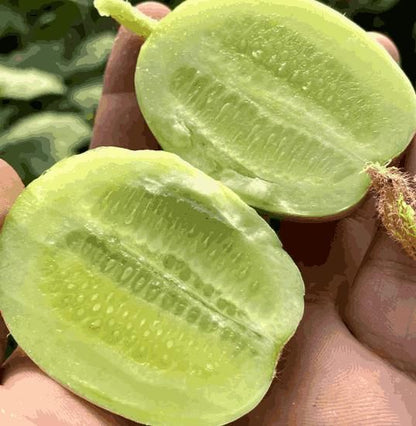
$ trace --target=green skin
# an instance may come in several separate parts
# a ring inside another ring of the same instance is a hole
[[[258,404],[271,384],[277,360],[284,345],[294,333],[303,313],[304,286],[299,270],[283,249],[275,233],[258,214],[229,189],[173,154],[160,151],[131,151],[119,148],[101,148],[61,161],[27,187],[17,200],[6,219],[0,238],[0,309],[10,331],[24,351],[42,370],[81,397],[113,412],[141,423],[157,425],[217,425],[227,423],[244,415]]]
[[[104,14],[111,15],[127,28],[147,38],[140,52],[135,80],[137,97],[142,112],[152,132],[164,149],[175,153],[232,189],[247,203],[272,215],[302,219],[330,218],[344,215],[364,197],[370,185],[369,178],[363,171],[368,163],[387,163],[404,151],[416,129],[416,97],[411,83],[385,50],[356,25],[330,8],[311,0],[191,0],[183,3],[158,24],[120,0],[95,0],[96,7]]]

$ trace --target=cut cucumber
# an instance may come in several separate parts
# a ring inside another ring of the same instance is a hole
[[[29,357],[53,378],[82,397],[113,412],[142,423],[157,425],[216,425],[228,423],[248,412],[261,400],[271,383],[276,363],[283,346],[293,334],[303,314],[303,284],[299,271],[265,221],[230,190],[173,154],[159,151],[130,151],[119,148],[100,148],[62,161],[27,187],[9,213],[0,236],[0,309],[13,336]]]
[[[151,130],[164,149],[176,153],[189,162],[234,190],[248,204],[275,215],[303,218],[326,218],[341,216],[361,200],[369,188],[370,180],[363,170],[367,162],[386,163],[404,151],[416,129],[416,98],[411,83],[386,51],[360,28],[339,13],[315,1],[306,0],[192,0],[183,3],[159,23],[152,26],[151,34],[141,49],[135,79],[138,101],[142,112]],[[110,3],[110,0],[97,0],[96,3]]]

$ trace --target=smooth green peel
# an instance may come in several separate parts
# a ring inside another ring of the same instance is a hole
[[[157,151],[131,151],[118,148],[100,148],[61,161],[27,187],[8,214],[0,238],[0,309],[13,336],[29,357],[54,379],[80,396],[115,413],[144,424],[177,426],[222,425],[239,418],[257,405],[269,388],[281,350],[295,330],[302,316],[304,287],[297,267],[283,249],[275,233],[258,214],[230,190],[173,154]]]

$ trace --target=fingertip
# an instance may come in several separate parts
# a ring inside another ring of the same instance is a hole
[[[135,94],[134,77],[138,55],[144,40],[125,28],[121,27],[117,36],[105,70],[103,93],[96,114],[93,133],[90,149],[102,145],[120,146],[132,149],[157,148],[158,144],[148,130],[138,106]],[[163,19],[171,10],[160,2],[143,2],[136,6],[141,12],[156,20]]]
[[[134,92],[128,92],[126,93],[109,93],[104,95],[100,101],[100,105],[96,117],[96,124],[90,146],[91,149],[101,146],[116,146],[133,150],[144,149],[160,149],[158,144],[145,122],[137,103],[136,97]]]
[[[4,220],[4,219],[10,208],[18,196],[23,190],[24,186],[20,178],[14,169],[7,163],[3,160],[0,159],[0,229],[2,225]]]
[[[142,38],[121,26],[115,40],[113,48],[107,64],[104,80],[103,94],[110,93],[130,92],[134,93],[134,75],[136,67],[137,58],[141,47],[144,41]],[[136,6],[141,12],[156,20],[160,20],[170,12],[169,7],[157,2],[144,2]]]
[[[24,188],[24,186],[20,178],[13,168],[8,163],[1,159],[0,160],[0,229],[1,229],[4,219],[15,200]],[[5,353],[8,330],[0,311],[0,365],[2,364]]]
[[[165,16],[170,12],[170,8],[167,6],[161,3],[152,1],[148,1],[136,5],[137,8],[142,12],[148,16],[152,18],[157,20],[161,19]]]
[[[384,34],[372,31],[368,33],[373,39],[383,46],[394,60],[399,64],[400,64],[400,54],[398,49],[394,42],[388,37]]]

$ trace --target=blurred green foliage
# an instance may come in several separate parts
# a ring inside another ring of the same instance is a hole
[[[332,7],[343,13],[345,13],[350,16],[360,12],[367,12],[380,13],[385,11],[389,9],[395,5],[399,0],[327,0],[323,2]]]
[[[111,19],[99,17],[93,6],[93,0],[2,0],[0,7],[0,156],[14,166],[26,184],[35,178],[59,159],[86,149],[91,135],[94,116],[101,93],[105,65],[113,43],[117,27]],[[415,81],[415,38],[416,32],[413,0],[321,0],[346,15],[368,30],[384,32],[393,38],[400,48],[403,67],[411,79]],[[173,9],[181,0],[164,1]]]
[[[69,0],[62,1],[40,0],[6,0],[0,7],[0,157],[12,164],[26,185],[60,159],[86,149],[91,135],[94,116],[101,93],[105,65],[112,47],[117,27],[113,20],[100,17],[93,7],[92,0]]]

